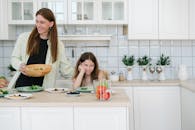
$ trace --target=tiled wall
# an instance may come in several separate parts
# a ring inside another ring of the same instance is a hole
[[[94,25],[80,26],[72,25],[64,27],[58,27],[59,34],[91,34],[95,33],[104,34],[109,34],[113,35],[111,40],[108,44],[106,41],[68,41],[64,42],[66,54],[74,66],[77,60],[81,54],[86,51],[90,51],[94,53],[97,57],[99,64],[101,68],[110,71],[114,71],[118,72],[122,71],[126,74],[126,69],[121,60],[124,55],[133,55],[137,58],[140,56],[147,55],[151,57],[154,64],[162,53],[166,55],[171,57],[171,65],[166,68],[165,73],[167,79],[177,79],[177,73],[179,64],[186,64],[188,72],[190,78],[195,78],[195,41],[181,40],[165,40],[161,41],[155,40],[144,40],[128,41],[126,35],[123,35],[123,26]],[[7,67],[10,62],[10,58],[14,45],[15,41],[0,41],[0,75],[8,76],[8,72]],[[135,79],[140,79],[141,68],[138,66],[136,64],[133,70],[133,75]],[[32,27],[25,27],[21,26],[16,28],[17,32],[16,35],[18,35],[25,30],[30,30]],[[105,44],[110,46],[101,46]]]

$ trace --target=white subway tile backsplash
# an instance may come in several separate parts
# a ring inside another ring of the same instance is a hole
[[[149,56],[149,46],[140,46],[139,50],[139,54],[141,57],[145,55]]]
[[[181,56],[181,54],[182,50],[180,46],[174,46],[176,47],[171,47],[171,56],[179,56],[177,57]]]
[[[108,67],[116,67],[118,70],[117,66],[118,68],[118,57],[109,57],[108,60]]]
[[[152,56],[160,56],[160,52],[159,49],[160,51],[160,46],[150,46],[149,51],[149,55]]]
[[[4,57],[9,58],[10,58],[13,50],[13,47],[9,46],[5,46],[7,47],[4,47],[3,51],[4,53]]]
[[[97,56],[103,56],[107,57],[108,53],[107,49],[108,50],[107,48],[100,47],[102,48],[96,48],[97,52]]]
[[[182,49],[182,56],[192,56],[192,47],[190,46],[183,46]]]
[[[161,46],[160,52],[161,54],[159,55],[163,54],[167,56],[170,56],[171,54],[171,47],[169,46]]]
[[[182,64],[186,65],[188,67],[192,67],[192,63],[193,65],[192,61],[192,57],[182,57]]]
[[[3,54],[3,48],[4,47],[0,46],[0,58],[4,57]]]
[[[171,66],[175,67],[179,66],[182,62],[182,61],[181,57],[171,57]]]
[[[127,73],[126,67],[121,61],[124,55],[134,55],[136,59],[141,56],[147,55],[152,58],[152,63],[155,64],[159,58],[160,54],[164,53],[166,56],[170,56],[171,60],[171,65],[166,67],[165,72],[167,79],[177,79],[178,67],[181,63],[187,65],[188,72],[191,78],[195,78],[195,40],[132,40],[128,41],[126,35],[123,35],[123,25],[68,25],[64,26],[59,26],[58,28],[59,34],[99,34],[112,35],[110,42],[104,43],[104,41],[63,41],[65,44],[65,51],[66,55],[70,60],[74,67],[76,62],[82,53],[88,51],[93,52],[96,57],[97,57],[100,68],[103,69],[108,70],[108,72],[114,71],[119,72],[121,69]],[[10,57],[14,47],[16,41],[0,41],[0,75],[8,75],[7,67],[10,62]],[[21,26],[16,26],[16,34],[17,36],[22,33],[32,29],[32,26],[23,26],[19,25]],[[136,62],[136,64],[133,69],[133,73],[134,79],[140,79],[142,71]],[[104,44],[110,45],[106,47],[98,46]],[[155,72],[154,76],[157,78],[157,73]],[[151,77],[151,76],[148,72],[148,76]],[[74,52],[74,55],[71,54]]]
[[[139,57],[139,47],[137,46],[129,46],[129,56],[132,55],[137,56],[135,57]]]
[[[128,48],[129,47],[120,47],[119,45],[119,52],[118,56],[122,56],[127,55],[128,56],[129,55]]]
[[[118,54],[118,47],[116,46],[112,47],[111,45],[108,49],[108,57],[116,56],[117,58]]]

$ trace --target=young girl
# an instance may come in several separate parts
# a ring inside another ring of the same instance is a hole
[[[97,60],[93,53],[89,52],[86,52],[82,54],[77,62],[75,69],[74,75],[73,78],[73,85],[74,89],[78,88],[79,87],[92,85],[93,80],[96,80],[107,79],[107,77],[104,71],[100,70],[98,64]]]

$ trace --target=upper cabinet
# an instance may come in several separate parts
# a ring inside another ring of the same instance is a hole
[[[129,17],[129,39],[133,40],[134,39],[188,39],[188,0],[130,0],[129,5],[130,10]]]
[[[129,31],[129,39],[158,39],[158,0],[130,0],[129,3],[129,24],[128,33]]]
[[[159,0],[159,39],[188,39],[188,0]]]
[[[8,10],[10,15],[8,15],[9,17],[9,24],[34,24],[35,22],[35,17],[36,11],[41,8],[48,8],[52,10],[56,18],[57,23],[60,24],[66,24],[67,22],[67,1],[63,0],[39,0],[41,1],[35,0],[12,0],[8,1]]]
[[[127,24],[127,19],[126,15],[127,11],[127,1],[125,0],[100,0],[100,9],[99,7],[100,15],[100,23],[107,24]]]
[[[47,8],[51,9],[54,14],[56,18],[57,23],[60,24],[66,24],[67,22],[67,1],[65,0],[40,0],[40,2],[38,2],[38,9],[43,8]]]
[[[126,0],[69,0],[68,5],[68,11],[69,11],[68,15],[68,19],[70,24],[127,24],[127,16],[126,18],[127,7]]]
[[[9,24],[33,24],[34,22],[34,15],[36,11],[36,2],[33,0],[11,0],[8,2],[9,20]]]
[[[189,0],[189,39],[195,39],[195,0]]]
[[[97,15],[98,17],[97,10],[97,0],[69,0],[68,3],[68,12],[69,10],[68,16],[68,20],[70,24],[96,24],[97,22]]]
[[[4,0],[0,0],[0,19],[1,17],[0,24],[0,40],[7,40],[8,38],[8,26],[7,21],[8,23],[7,19],[7,15],[8,17],[7,13],[6,9],[7,11],[7,1]]]

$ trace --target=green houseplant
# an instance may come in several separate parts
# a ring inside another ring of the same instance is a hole
[[[143,80],[147,80],[148,79],[147,76],[146,69],[148,64],[149,66],[151,59],[150,57],[149,59],[149,57],[145,55],[146,56],[140,57],[139,57],[137,61],[138,65],[142,67],[142,75],[141,79]]]
[[[158,79],[161,80],[165,80],[166,78],[165,79],[164,68],[165,70],[164,66],[169,65],[170,65],[171,61],[169,56],[165,56],[163,53],[157,61],[156,66],[157,64],[156,71],[157,71],[159,76]]]
[[[151,60],[151,58],[149,58],[149,57],[145,55],[146,56],[140,57],[138,58],[137,62],[139,66],[145,66],[149,64]]]
[[[133,80],[132,72],[132,68],[135,63],[135,57],[132,55],[128,57],[129,56],[124,55],[123,60],[122,58],[122,63],[123,61],[124,65],[126,65],[128,73],[127,76],[127,80]]]
[[[122,58],[122,63],[123,61],[124,65],[129,66],[133,66],[135,62],[135,57],[132,55],[128,57],[129,56],[124,55],[123,60]]]
[[[165,56],[163,53],[160,57],[161,58],[157,61],[156,65],[162,66],[169,65],[170,65],[171,61],[169,56]]]

